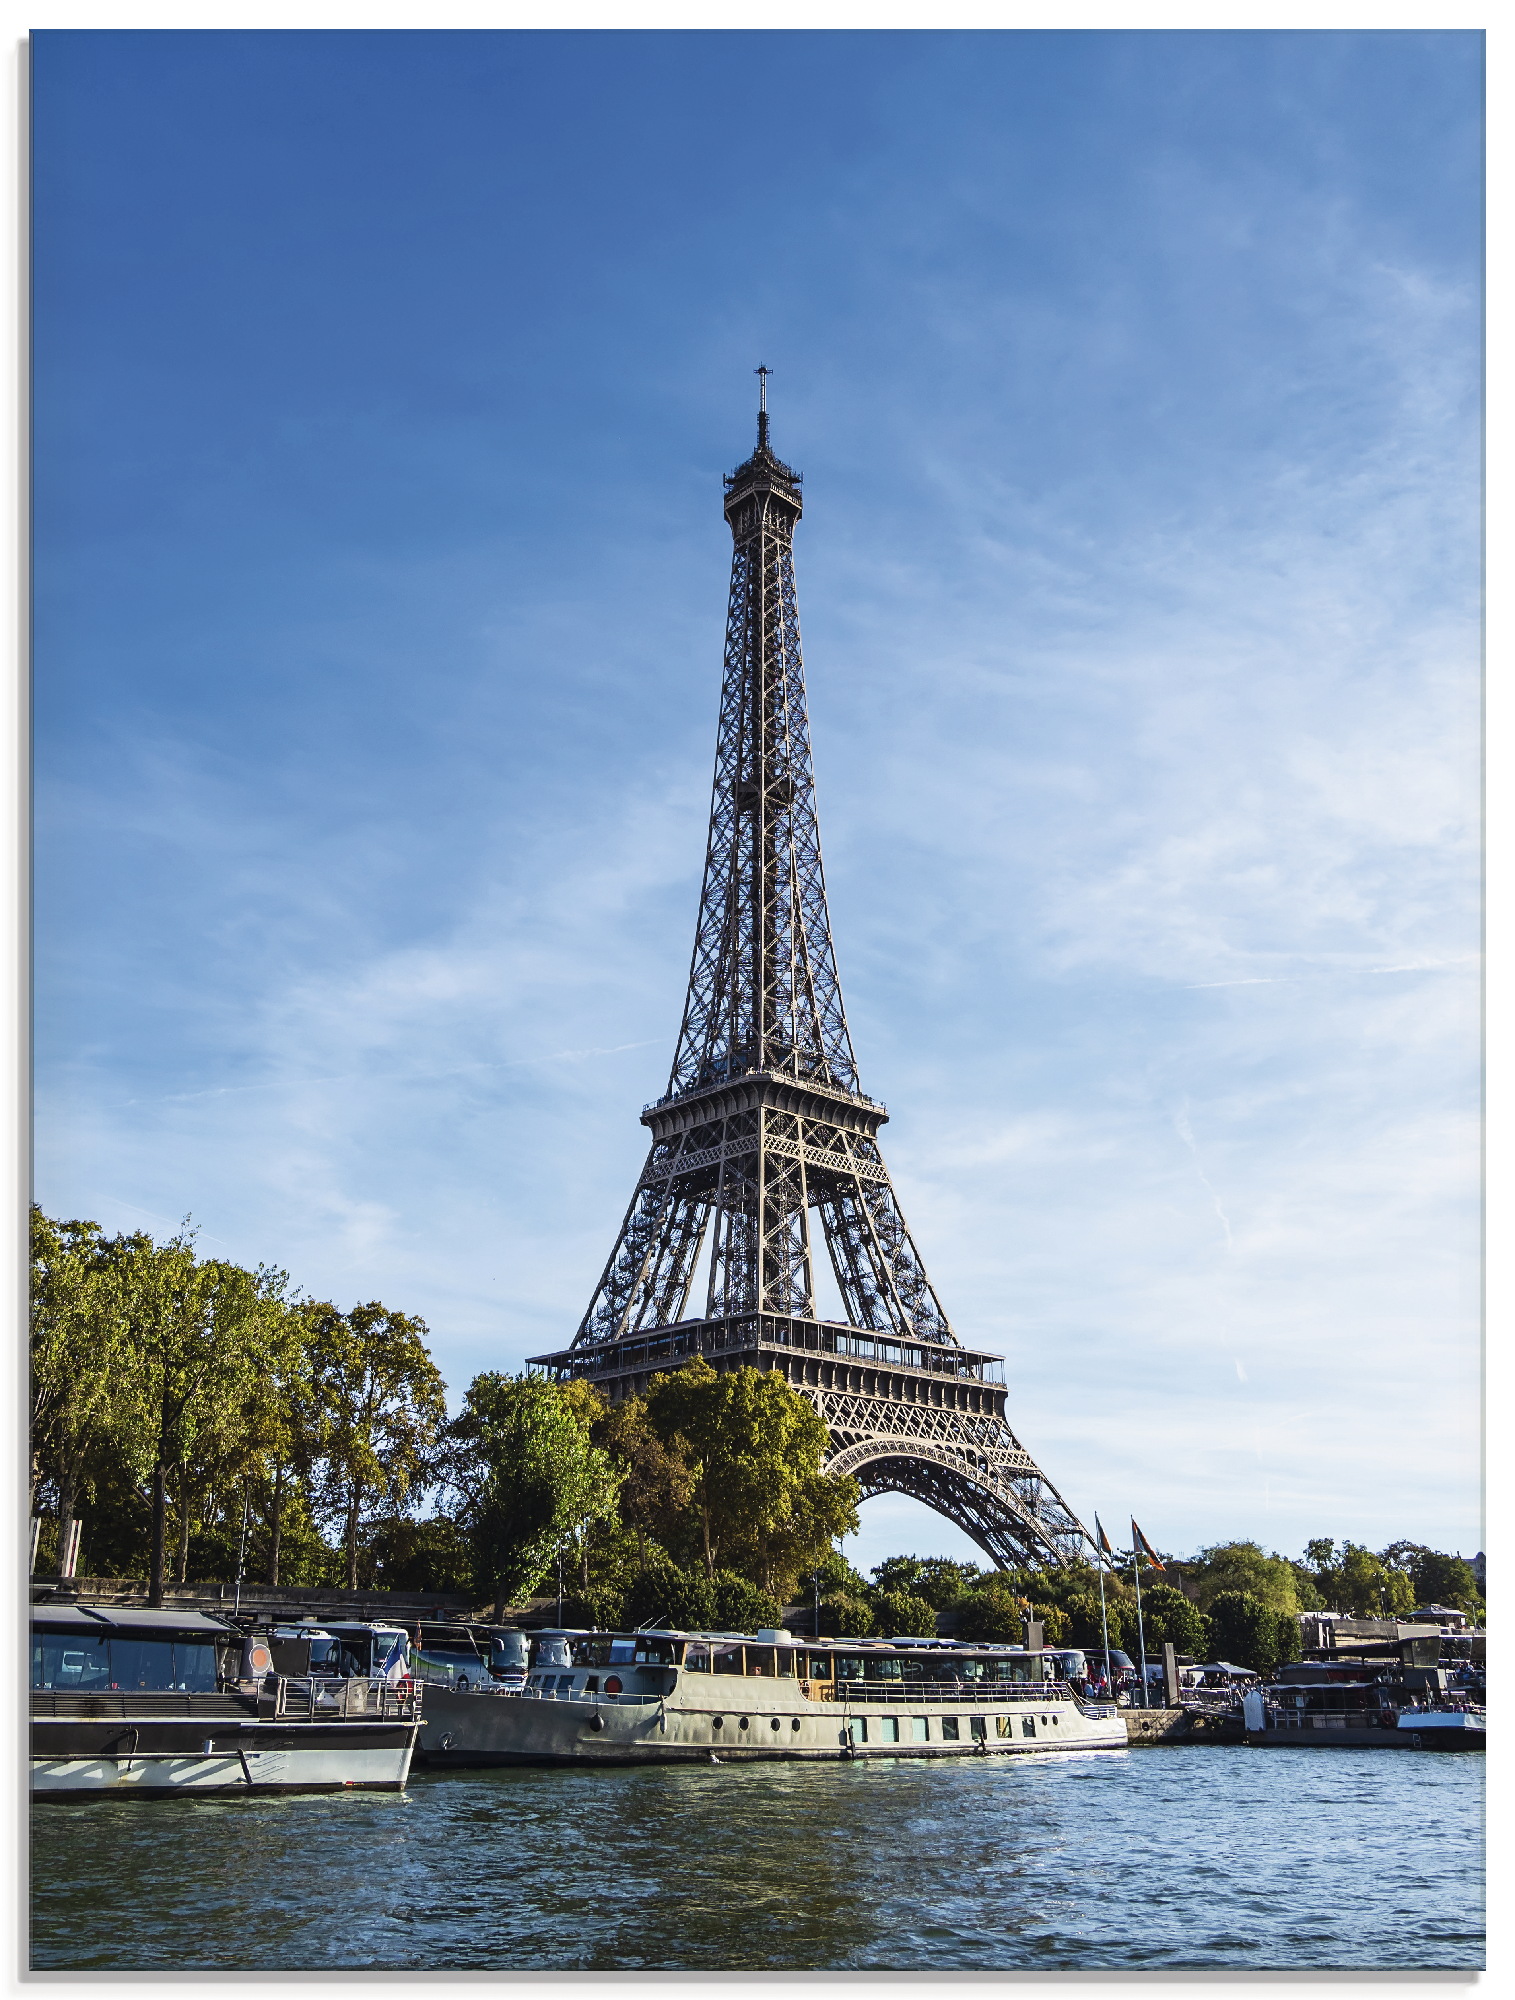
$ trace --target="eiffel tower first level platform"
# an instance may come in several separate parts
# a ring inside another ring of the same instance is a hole
[[[710,829],[688,993],[668,1091],[641,1113],[652,1143],[613,1250],[570,1347],[530,1362],[560,1379],[590,1379],[618,1401],[697,1354],[721,1370],[747,1365],[777,1372],[815,1403],[832,1440],[826,1469],[858,1478],[865,1498],[890,1490],[913,1496],[957,1524],[998,1564],[1062,1562],[1093,1553],[1087,1534],[1010,1428],[1001,1358],[962,1346],[946,1317],[908,1229],[876,1138],[887,1111],[861,1091],[837,975],[821,860],[792,557],[802,481],[769,449],[765,369],[756,452],[724,482],[734,548]],[[813,1282],[817,1236],[822,1240],[847,1320],[822,1319]]]

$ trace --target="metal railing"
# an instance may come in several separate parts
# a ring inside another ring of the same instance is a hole
[[[379,1679],[278,1676],[273,1687],[275,1719],[411,1721],[419,1718],[421,1706],[420,1687],[414,1683],[398,1686]]]

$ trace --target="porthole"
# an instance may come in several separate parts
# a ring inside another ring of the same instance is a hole
[[[794,1732],[798,1732],[801,1727],[801,1719],[797,1716],[791,1719],[791,1727]]]
[[[778,1731],[782,1726],[780,1717],[774,1716],[771,1720],[771,1727],[774,1731]]]
[[[714,1715],[712,1719],[711,1725],[713,1729],[720,1729],[723,1725],[724,1721],[724,1717],[720,1715]]]
[[[740,1729],[747,1730],[750,1726],[748,1717],[744,1716],[740,1718],[739,1725]]]

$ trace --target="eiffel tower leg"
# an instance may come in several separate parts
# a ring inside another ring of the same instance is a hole
[[[667,1181],[642,1182],[633,1198],[615,1246],[575,1339],[590,1341],[614,1339],[648,1324],[663,1324],[682,1317],[708,1214],[707,1204],[676,1193]]]

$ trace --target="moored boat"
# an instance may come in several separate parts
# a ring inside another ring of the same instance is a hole
[[[1056,1653],[938,1641],[799,1640],[785,1630],[765,1630],[753,1635],[655,1631],[616,1633],[559,1631],[535,1634],[524,1688],[429,1689],[418,1754],[425,1765],[606,1764],[986,1755],[1126,1749],[1126,1726],[1114,1703],[1087,1700],[1063,1679]]]
[[[1315,1681],[1296,1679],[1248,1691],[1242,1702],[1243,1740],[1254,1747],[1429,1749],[1480,1751],[1485,1748],[1485,1712],[1480,1706],[1438,1689],[1423,1693],[1407,1690],[1401,1681],[1330,1679]]]
[[[364,1671],[322,1672],[280,1673],[275,1655],[288,1642],[241,1630],[203,1613],[72,1605],[34,1606],[32,1621],[31,1786],[39,1797],[104,1792],[144,1795],[209,1794],[403,1788],[418,1735],[418,1700],[412,1683],[371,1672],[378,1641],[352,1629],[349,1666],[367,1663]]]

